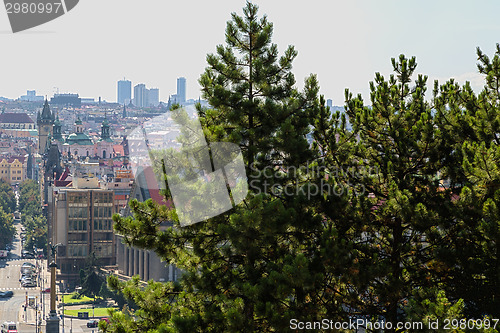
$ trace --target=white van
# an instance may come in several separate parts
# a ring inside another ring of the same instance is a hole
[[[18,332],[17,328],[16,323],[12,322],[4,322],[1,327],[1,333],[16,333]]]

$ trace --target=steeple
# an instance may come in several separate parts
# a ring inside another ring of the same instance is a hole
[[[127,117],[127,113],[126,106],[124,103],[122,117],[125,118]]]
[[[57,116],[53,126],[53,136],[54,140],[63,141],[62,132],[61,130],[62,126],[57,113]]]
[[[41,121],[53,121],[53,119],[54,119],[48,103],[48,101],[46,98],[43,108],[41,116]]]
[[[78,116],[76,121],[75,122],[75,132],[78,133],[83,133],[83,124],[79,116]]]
[[[43,107],[42,113],[38,112],[37,115],[37,121],[39,140],[38,149],[41,154],[44,152],[48,142],[50,142],[49,134],[52,134],[53,126],[54,122],[54,118],[49,106],[47,98]]]
[[[110,139],[110,130],[109,121],[107,120],[107,116],[105,112],[105,118],[102,124],[101,129],[101,140],[103,140]]]

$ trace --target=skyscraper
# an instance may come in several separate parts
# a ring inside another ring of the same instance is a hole
[[[148,90],[148,102],[147,100],[148,105],[146,106],[150,106],[157,107],[159,104],[159,89],[157,88],[152,88]]]
[[[186,79],[183,77],[179,77],[177,80],[177,103],[182,104],[186,102]]]
[[[333,107],[333,103],[332,99],[327,99],[326,103],[327,101],[327,107],[333,108],[331,107]]]
[[[131,81],[123,79],[125,80],[123,80],[118,81],[118,83],[117,102],[121,104],[126,104],[130,102],[131,98]]]
[[[145,105],[147,97],[146,88],[145,84],[139,84],[134,87],[134,105],[137,107],[144,107],[148,105]]]

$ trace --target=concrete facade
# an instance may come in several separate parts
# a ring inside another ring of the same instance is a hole
[[[142,281],[147,281],[152,279],[155,281],[165,282],[170,281],[177,281],[182,274],[181,270],[173,265],[170,265],[161,260],[155,252],[134,247],[130,247],[123,243],[123,237],[118,235],[117,235],[115,240],[116,248],[116,260],[117,268],[120,274],[128,276],[133,276],[138,275]]]

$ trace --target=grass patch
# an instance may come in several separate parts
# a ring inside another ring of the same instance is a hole
[[[83,296],[79,298],[75,298],[75,297],[77,294],[76,293],[72,293],[72,294],[63,295],[63,297],[62,302],[68,304],[73,303],[77,303],[84,302],[93,301],[93,298],[87,297],[88,296]],[[97,297],[96,300],[97,302]]]
[[[88,312],[90,318],[92,315],[92,308],[88,309],[83,309],[69,310],[65,310],[64,313],[65,315],[74,316],[78,316],[78,312]],[[107,317],[109,316],[108,311],[108,309],[114,309],[112,308],[95,308],[94,311],[94,316],[97,317]]]
[[[77,293],[71,293],[73,294],[69,294],[63,295],[61,302],[69,305],[73,303],[78,304],[87,303],[91,303],[94,299],[90,297],[84,296],[82,295],[81,297],[77,298]],[[95,299],[96,303],[102,300],[102,298],[100,297],[96,297]]]

